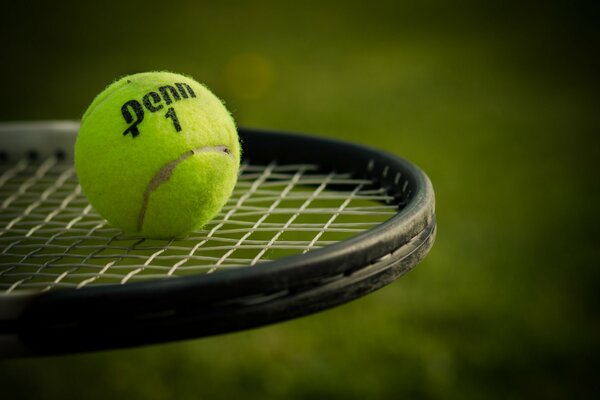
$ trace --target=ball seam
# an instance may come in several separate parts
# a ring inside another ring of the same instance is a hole
[[[205,146],[187,151],[174,160],[167,163],[157,171],[147,186],[144,192],[140,211],[138,216],[137,227],[137,231],[141,232],[151,194],[156,190],[164,183],[168,181],[172,175],[176,167],[181,163],[193,155],[205,152],[219,152],[231,157],[232,157],[230,149],[224,145],[218,145],[216,146]]]

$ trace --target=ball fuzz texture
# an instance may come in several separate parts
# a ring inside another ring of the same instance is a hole
[[[81,188],[96,211],[114,225],[126,232],[149,238],[169,238],[182,235],[203,226],[219,212],[230,196],[236,183],[240,161],[240,145],[234,121],[222,102],[205,87],[189,77],[167,72],[149,72],[126,76],[113,83],[97,96],[84,114],[75,145],[75,165]]]

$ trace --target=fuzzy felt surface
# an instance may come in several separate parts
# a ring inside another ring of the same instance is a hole
[[[189,77],[167,72],[150,72],[126,76],[113,83],[97,96],[83,116],[75,147],[75,164],[78,177],[83,191],[94,208],[113,225],[127,232],[150,238],[168,238],[181,235],[203,226],[219,212],[231,194],[236,183],[240,161],[240,145],[234,121],[222,102],[205,87]],[[188,158],[181,156],[194,150]],[[162,169],[163,175],[156,176]]]

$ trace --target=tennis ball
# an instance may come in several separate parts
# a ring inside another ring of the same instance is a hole
[[[182,235],[203,226],[219,212],[230,196],[236,183],[240,161],[240,147],[235,123],[222,102],[205,87],[189,77],[169,72],[146,72],[123,77],[110,85],[96,97],[83,115],[75,146],[75,166],[81,188],[95,210],[115,226],[126,232],[149,238],[169,238]]]

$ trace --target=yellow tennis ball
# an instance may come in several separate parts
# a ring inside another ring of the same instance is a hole
[[[83,116],[75,147],[75,165],[81,188],[95,210],[115,226],[127,232],[150,238],[168,238],[181,235],[203,226],[219,212],[230,196],[236,183],[240,161],[240,146],[235,123],[222,102],[205,87],[189,77],[169,72],[148,72],[127,76],[114,82],[96,97]]]

